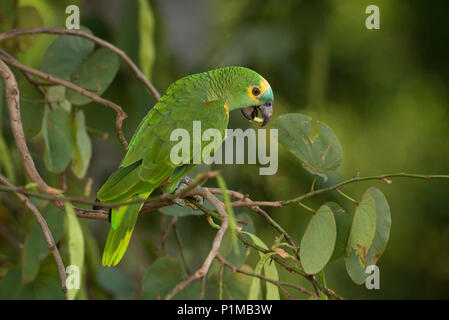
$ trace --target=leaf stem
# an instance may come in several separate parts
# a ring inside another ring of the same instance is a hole
[[[301,202],[298,202],[298,206],[299,205],[309,211],[313,213],[314,215],[316,211],[313,209],[309,207]]]
[[[351,201],[355,203],[356,204],[358,204],[358,201],[354,199],[342,191],[338,188],[336,189],[335,189],[339,194]]]
[[[314,191],[316,183],[318,176],[316,175],[313,180],[312,183],[311,188],[311,192]]]
[[[312,191],[292,199],[280,201],[281,206],[299,202],[305,199],[313,196],[319,194],[335,190],[345,185],[361,181],[378,180],[389,183],[387,178],[410,178],[426,180],[439,179],[449,179],[449,175],[436,175],[414,174],[410,174],[403,172],[399,173],[396,173],[380,175],[371,176],[363,177],[355,177],[341,182],[328,187]]]

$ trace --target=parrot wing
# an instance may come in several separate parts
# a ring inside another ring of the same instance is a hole
[[[193,121],[201,121],[201,131],[208,129],[217,129],[221,134],[222,139],[218,141],[213,140],[214,149],[221,145],[228,122],[229,113],[226,104],[221,101],[186,103],[176,104],[160,101],[147,115],[142,121],[137,131],[130,142],[128,151],[118,170],[112,174],[98,192],[97,196],[100,201],[109,202],[119,202],[134,199],[146,199],[155,188],[174,175],[181,178],[179,167],[186,168],[185,164],[190,163],[193,157]],[[116,265],[122,258],[129,243],[138,215],[143,203],[139,203],[120,207],[121,208],[112,210],[110,230],[103,254],[102,265],[107,266]],[[171,159],[171,150],[179,141],[171,141],[170,137],[173,131],[178,128],[186,130],[190,137],[190,152],[188,156],[182,159],[182,163],[174,164]],[[203,141],[200,136],[201,150],[211,142]]]

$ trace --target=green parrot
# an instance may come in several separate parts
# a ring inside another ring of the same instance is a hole
[[[172,131],[178,128],[185,129],[192,137],[193,121],[200,121],[202,131],[212,128],[219,130],[223,139],[229,120],[229,112],[239,109],[248,120],[255,120],[265,125],[270,119],[272,115],[273,92],[268,82],[256,72],[246,68],[234,66],[221,68],[184,77],[171,84],[165,94],[143,119],[131,140],[127,152],[118,169],[113,172],[97,193],[98,200],[105,203],[114,203],[147,198],[156,188],[161,187],[163,191],[170,193],[179,188],[182,181],[187,172],[196,165],[192,163],[193,153],[181,159],[183,163],[173,163],[171,159],[171,149],[177,142],[170,139]],[[110,220],[111,224],[102,259],[102,266],[115,266],[122,258],[128,246],[142,203],[121,206],[110,211]],[[213,150],[217,150],[223,140],[216,142]],[[201,149],[212,142],[201,142]]]

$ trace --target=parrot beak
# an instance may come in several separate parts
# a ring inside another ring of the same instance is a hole
[[[264,104],[259,106],[253,106],[241,109],[241,111],[244,117],[251,121],[255,121],[260,122],[262,127],[266,125],[268,123],[272,116],[273,111],[272,102],[273,101],[269,100]],[[262,119],[258,117],[259,111],[263,119]]]
[[[261,126],[263,127],[264,126],[268,123],[272,116],[273,112],[272,101],[270,100],[268,100],[265,104],[258,107],[259,110],[263,118],[263,122]]]

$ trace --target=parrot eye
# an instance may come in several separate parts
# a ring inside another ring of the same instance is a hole
[[[255,96],[259,96],[261,92],[261,91],[258,87],[254,87],[252,90],[252,94]]]

